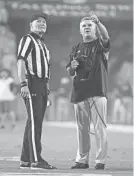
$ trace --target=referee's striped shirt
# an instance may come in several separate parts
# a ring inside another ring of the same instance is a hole
[[[26,69],[26,75],[33,75],[38,77],[39,78],[50,78],[50,55],[49,51],[46,46],[43,40],[38,34],[32,32],[21,38],[18,48],[18,60],[21,59],[22,59],[25,61]]]

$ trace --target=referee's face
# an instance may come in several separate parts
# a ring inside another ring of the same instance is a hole
[[[38,33],[45,33],[47,28],[46,20],[44,18],[40,17],[38,19],[34,20],[31,24],[31,31]]]
[[[85,38],[96,38],[96,27],[95,23],[90,20],[83,20],[80,24],[80,32],[84,39]]]

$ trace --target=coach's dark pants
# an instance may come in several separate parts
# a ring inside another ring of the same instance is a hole
[[[28,115],[28,117],[26,125],[24,134],[22,152],[21,157],[21,161],[33,163],[32,162],[42,161],[41,152],[41,143],[42,125],[44,116],[47,104],[47,100],[48,96],[47,95],[47,91],[46,82],[42,79],[32,78],[28,78],[28,85],[30,92],[30,97],[24,99]]]

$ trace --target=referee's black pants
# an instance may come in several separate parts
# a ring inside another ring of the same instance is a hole
[[[28,117],[26,124],[24,135],[23,142],[21,157],[21,161],[33,163],[34,162],[38,162],[43,160],[41,156],[41,149],[42,151],[41,142],[42,127],[43,119],[44,117],[47,104],[48,95],[47,94],[47,88],[45,80],[36,78],[30,78],[32,77],[28,78],[28,85],[30,93],[30,97],[24,99],[27,111]]]

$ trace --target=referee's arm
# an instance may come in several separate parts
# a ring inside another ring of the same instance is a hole
[[[17,64],[18,68],[18,75],[20,82],[21,83],[26,81],[26,75],[25,77],[26,69],[25,63],[29,54],[31,50],[31,38],[28,36],[24,36],[20,41],[18,48],[18,57],[17,55],[18,60]]]
[[[26,81],[25,70],[26,69],[25,66],[25,62],[23,60],[19,60],[17,66],[18,64],[18,75],[20,82],[21,83]]]

